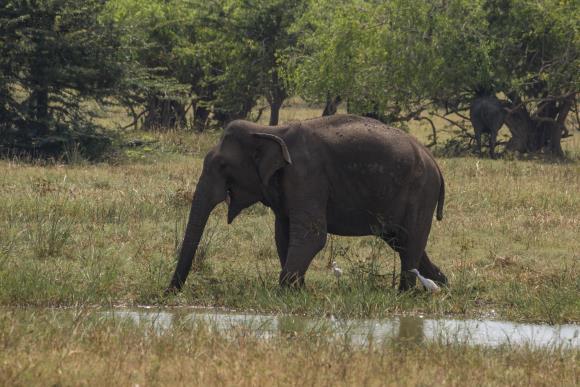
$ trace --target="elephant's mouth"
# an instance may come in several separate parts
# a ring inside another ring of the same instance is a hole
[[[225,201],[228,206],[230,206],[231,202],[231,191],[232,190],[228,189],[227,188],[226,193]]]

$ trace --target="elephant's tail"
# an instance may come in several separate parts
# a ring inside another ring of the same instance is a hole
[[[443,219],[443,209],[445,198],[445,184],[443,176],[439,170],[440,179],[441,179],[440,189],[438,201],[436,211],[436,219],[439,221]]]

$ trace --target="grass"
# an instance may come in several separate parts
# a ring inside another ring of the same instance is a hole
[[[378,346],[372,344],[362,348],[353,347],[340,340],[328,340],[325,335],[288,333],[263,341],[243,329],[231,331],[227,337],[214,333],[208,325],[178,323],[159,334],[148,324],[139,325],[123,320],[112,320],[80,308],[69,312],[57,311],[3,310],[0,314],[0,384],[8,386],[51,385],[234,385],[238,386],[273,385],[490,385],[578,385],[578,352],[573,350],[540,350],[528,347],[469,347],[438,342],[420,344],[395,341]]]
[[[398,295],[393,285],[393,276],[397,276],[398,258],[382,243],[373,238],[332,238],[332,243],[315,260],[307,276],[308,290],[290,293],[277,288],[279,264],[273,241],[273,216],[269,210],[259,204],[247,210],[230,226],[226,226],[225,205],[219,205],[209,221],[201,252],[206,258],[202,266],[190,277],[183,293],[167,300],[160,296],[171,275],[203,155],[218,139],[219,133],[192,134],[168,131],[156,133],[127,133],[126,137],[147,140],[147,147],[125,149],[123,162],[100,164],[38,165],[11,159],[0,162],[0,304],[46,306],[140,304],[199,305],[258,310],[266,312],[371,317],[400,313],[426,313],[436,315],[481,316],[554,323],[580,321],[579,277],[580,189],[580,166],[578,162],[558,163],[535,160],[494,160],[463,157],[438,159],[448,184],[444,221],[435,222],[427,249],[435,262],[448,274],[451,286],[441,294],[433,296],[417,293]],[[338,284],[328,267],[335,258],[346,273]],[[301,107],[295,115],[301,118],[319,111]],[[286,108],[281,117],[292,120],[292,108]],[[422,127],[411,128],[422,138]],[[575,141],[571,150],[580,148]]]
[[[495,349],[438,343],[409,344],[391,343],[380,347],[354,348],[318,335],[288,334],[263,342],[247,331],[234,331],[228,338],[205,327],[177,325],[158,336],[149,327],[104,319],[90,310],[118,305],[207,306],[273,313],[370,318],[400,314],[450,315],[455,318],[480,317],[553,323],[580,323],[580,244],[580,143],[578,134],[563,142],[570,161],[562,163],[532,159],[488,160],[468,156],[437,159],[448,183],[444,221],[434,223],[428,247],[431,257],[448,275],[451,286],[435,296],[418,291],[398,295],[394,282],[400,262],[393,252],[376,238],[332,238],[307,273],[307,289],[287,292],[277,286],[279,265],[274,244],[273,214],[260,204],[248,209],[228,227],[225,204],[218,206],[211,217],[199,252],[205,259],[190,276],[183,293],[166,299],[161,295],[173,271],[191,199],[206,151],[219,140],[219,132],[197,134],[172,131],[148,133],[127,131],[123,138],[143,140],[145,147],[123,148],[119,157],[107,163],[91,164],[81,160],[68,164],[0,160],[0,385],[165,385],[169,384],[290,385],[417,385],[436,384],[459,385],[578,385],[578,350],[566,350],[500,347]],[[282,111],[282,121],[319,116],[320,108],[295,103]],[[126,120],[114,111],[99,118],[111,127],[121,126]],[[409,130],[426,143],[430,129],[415,122]],[[345,272],[339,283],[332,275],[329,264],[335,258]],[[444,129],[439,136],[440,143],[452,134]],[[50,307],[67,307],[68,313]]]

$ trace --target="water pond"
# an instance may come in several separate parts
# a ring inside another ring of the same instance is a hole
[[[243,331],[265,340],[280,335],[324,335],[330,338],[346,341],[357,346],[377,345],[395,341],[406,343],[439,342],[450,344],[477,345],[495,347],[504,345],[513,346],[529,346],[535,348],[574,349],[580,348],[580,325],[574,324],[559,325],[531,324],[492,320],[458,319],[443,319],[425,318],[421,316],[399,316],[383,319],[339,319],[332,317],[318,318],[284,315],[249,314],[209,309],[166,308],[162,309],[146,308],[129,308],[102,311],[104,318],[128,320],[140,325],[149,325],[156,333],[161,334],[176,324],[204,324],[212,329],[225,334]]]

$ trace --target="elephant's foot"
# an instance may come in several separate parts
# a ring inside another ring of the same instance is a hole
[[[163,293],[163,296],[166,297],[178,294],[180,291],[180,289],[178,287],[174,286],[170,286],[166,288]]]
[[[298,289],[303,288],[305,283],[304,278],[304,274],[297,272],[288,272],[282,269],[279,279],[279,283],[281,287]]]
[[[446,285],[448,284],[448,280],[446,276],[440,271],[439,271],[437,275],[436,275],[432,278],[431,279],[435,282],[440,285]]]
[[[399,292],[403,292],[407,291],[416,286],[416,276],[412,273],[405,270],[401,272],[400,279],[399,288]]]

